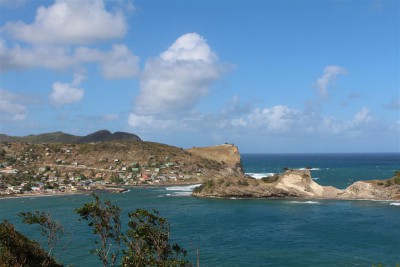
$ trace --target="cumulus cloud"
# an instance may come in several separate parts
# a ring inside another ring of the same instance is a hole
[[[300,117],[300,111],[294,109],[290,109],[289,107],[281,105],[277,105],[270,108],[259,109],[259,108],[255,109],[248,117],[249,123],[246,123],[253,126],[251,127],[263,128],[270,131],[286,131],[296,123],[297,123]]]
[[[139,71],[138,62],[139,58],[130,52],[127,46],[123,45],[114,45],[109,53],[103,56],[102,65],[102,73],[104,77],[108,79],[112,79],[127,78],[135,76]]]
[[[57,0],[54,4],[48,7],[40,6],[37,10],[35,20],[32,24],[27,24],[21,21],[15,22],[9,22],[2,28],[3,32],[10,34],[15,39],[27,42],[33,44],[87,44],[117,38],[123,37],[127,30],[127,24],[124,15],[121,11],[116,10],[112,12],[107,11],[102,0],[71,1],[67,0]]]
[[[73,83],[63,83],[57,82],[53,84],[52,88],[52,92],[50,95],[50,99],[54,104],[59,106],[67,104],[71,104],[77,102],[78,102],[83,98],[84,94],[84,90],[79,88],[78,88],[80,84],[85,78],[82,74],[75,74],[74,78],[72,82]]]
[[[324,72],[322,76],[316,80],[315,85],[319,94],[321,98],[327,98],[329,95],[328,88],[335,82],[336,78],[340,75],[344,75],[348,73],[346,69],[342,67],[334,65],[330,65],[330,66],[325,67]]]
[[[216,55],[211,49],[204,38],[196,33],[188,33],[180,37],[165,51],[158,57],[147,61],[140,81],[140,94],[136,100],[136,113],[141,114],[154,114],[166,112],[178,111],[190,109],[198,102],[201,97],[207,95],[213,82],[219,79],[223,73],[225,68],[219,61]]]
[[[42,67],[50,69],[57,70],[65,69],[69,67],[74,66],[78,63],[77,58],[65,47],[45,47],[45,46],[25,48],[17,44],[11,48],[7,47],[4,41],[0,40],[0,59],[2,63],[0,66],[1,71],[17,70],[21,70],[36,67]]]
[[[0,89],[0,117],[2,121],[10,121],[8,120],[17,121],[22,121],[26,119],[26,116],[28,111],[26,106],[22,103],[20,103],[21,97],[21,96],[3,89]]]
[[[127,46],[121,44],[117,45],[113,45],[110,51],[102,51],[98,49],[85,47],[77,47],[73,49],[63,46],[45,46],[23,47],[17,44],[10,48],[6,46],[4,40],[0,40],[0,59],[2,63],[0,66],[0,71],[21,70],[38,67],[54,70],[64,70],[69,68],[78,66],[85,63],[96,63],[100,64],[103,77],[110,79],[128,78],[133,77],[138,74],[139,70],[138,64],[139,58],[131,52]]]

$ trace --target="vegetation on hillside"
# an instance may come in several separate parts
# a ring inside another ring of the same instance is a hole
[[[83,143],[98,142],[119,140],[136,141],[142,141],[137,135],[123,132],[118,132],[112,133],[107,130],[101,130],[96,132],[89,134],[85,136],[77,136],[60,132],[45,133],[36,135],[30,135],[21,137],[13,136],[9,136],[4,134],[0,134],[0,142],[16,142],[39,143]]]
[[[37,266],[50,267],[58,267],[63,265],[59,263],[53,258],[42,248],[38,242],[30,240],[25,236],[16,230],[14,226],[7,221],[3,221],[0,225],[0,266],[3,267]]]

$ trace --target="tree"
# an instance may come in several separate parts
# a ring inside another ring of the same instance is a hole
[[[100,247],[90,251],[92,254],[96,253],[103,263],[103,266],[108,266],[109,262],[113,267],[119,254],[122,235],[121,230],[121,224],[120,217],[121,209],[117,206],[112,205],[110,201],[102,202],[100,201],[98,196],[93,193],[94,202],[86,203],[80,208],[76,209],[76,213],[80,215],[82,219],[89,221],[88,225],[93,228],[93,233],[100,238]],[[113,246],[115,242],[116,247]]]
[[[40,212],[36,210],[34,213],[30,212],[20,212],[18,215],[22,218],[22,222],[28,224],[35,224],[39,225],[39,230],[41,231],[41,235],[47,237],[47,244],[49,249],[48,252],[48,256],[53,256],[52,253],[53,249],[58,243],[64,234],[64,228],[62,224],[58,221],[53,219],[51,214],[47,212]]]
[[[47,252],[42,249],[38,243],[27,238],[27,237],[15,230],[15,227],[6,220],[0,223],[0,267],[42,266],[47,267],[59,267],[63,266],[56,261],[56,260],[49,256]]]
[[[127,232],[124,240],[128,249],[123,251],[124,255],[123,266],[190,266],[190,263],[183,258],[187,255],[186,251],[177,244],[170,244],[169,240],[170,226],[168,222],[165,218],[161,217],[158,211],[153,209],[153,213],[144,209],[138,209],[134,212],[128,214],[130,220],[128,224],[130,228]]]

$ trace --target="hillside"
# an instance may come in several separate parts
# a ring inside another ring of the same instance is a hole
[[[244,177],[243,171],[237,168],[240,161],[232,165],[211,159],[198,153],[193,153],[177,147],[151,142],[110,141],[106,142],[65,144],[61,143],[36,144],[22,143],[6,143],[0,144],[0,183],[6,195],[6,189],[13,185],[17,191],[26,183],[30,186],[45,184],[49,187],[61,188],[72,185],[80,189],[89,188],[99,184],[103,185],[110,184],[126,185],[182,183],[187,184],[201,183],[210,179]],[[237,147],[229,146],[219,148],[221,154],[237,151]]]
[[[118,141],[122,140],[133,141],[141,141],[140,137],[134,134],[122,132],[118,132],[112,133],[107,130],[102,130],[89,134],[85,136],[77,136],[61,132],[46,133],[35,135],[30,135],[21,137],[15,136],[9,136],[4,134],[0,134],[0,142],[14,142],[37,143],[86,143],[97,142],[112,141],[116,140]]]

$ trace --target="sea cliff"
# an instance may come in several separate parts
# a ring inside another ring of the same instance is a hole
[[[399,182],[400,178],[395,178],[384,180],[358,181],[343,190],[330,186],[321,186],[312,179],[310,170],[288,170],[283,173],[257,180],[248,176],[243,176],[227,177],[209,180],[204,183],[193,192],[194,196],[204,197],[245,198],[291,198],[314,199],[337,199],[352,200],[358,199],[381,200],[400,200],[400,186]]]

